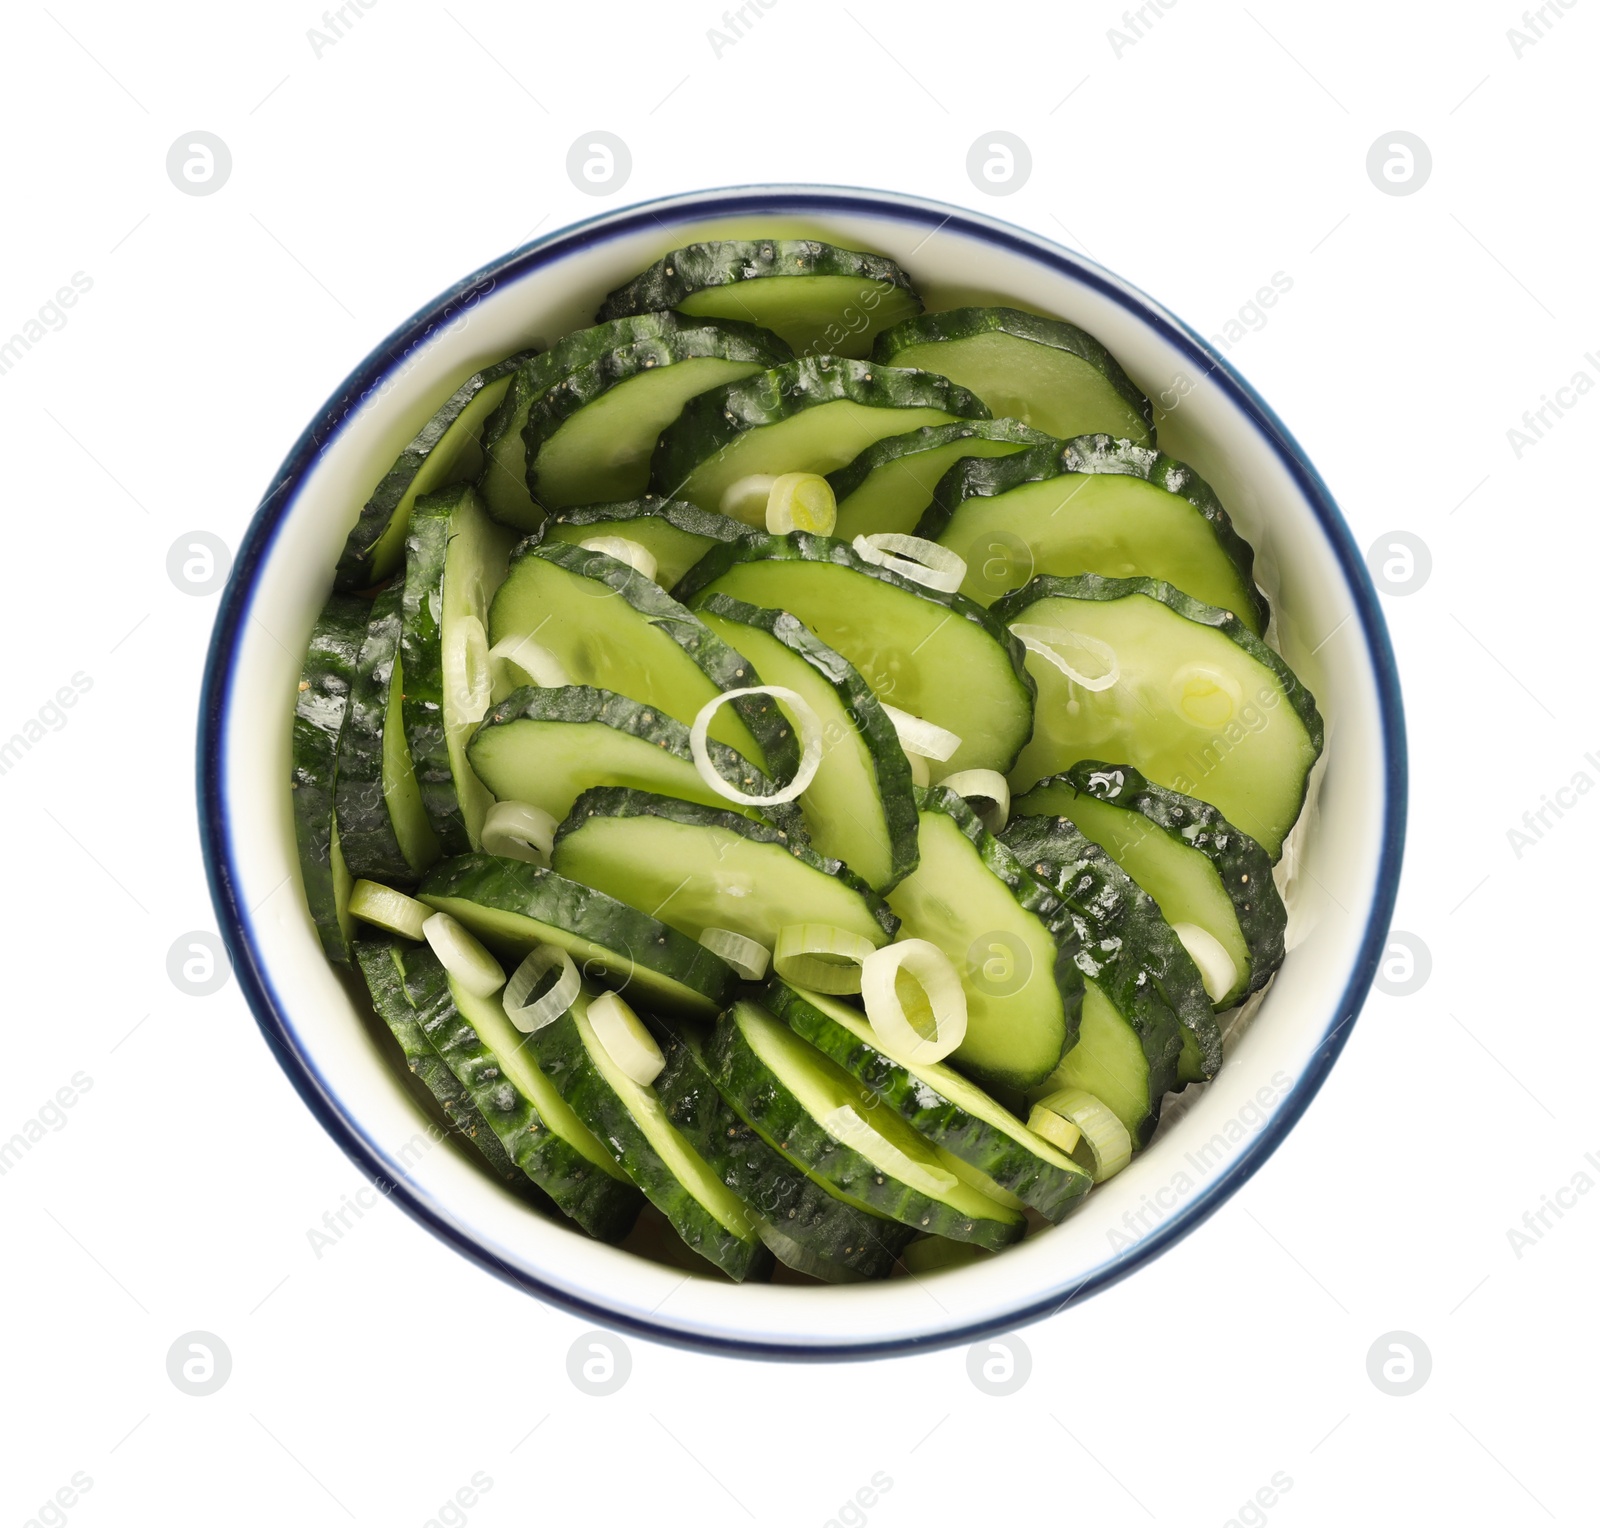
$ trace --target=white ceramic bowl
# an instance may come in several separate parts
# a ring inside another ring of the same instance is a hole
[[[364,360],[291,450],[251,524],[221,603],[204,684],[200,746],[200,812],[214,901],[239,981],[276,1056],[311,1109],[355,1162],[421,1223],[495,1274],[603,1323],[706,1349],[806,1357],[857,1356],[965,1341],[1048,1315],[1126,1275],[1201,1222],[1253,1173],[1303,1111],[1339,1052],[1371,982],[1392,911],[1405,822],[1405,753],[1400,697],[1387,635],[1364,567],[1329,493],[1276,416],[1193,331],[1125,282],[1037,236],[965,210],[891,194],[830,188],[756,187],[686,195],[615,211],[541,239],[490,265],[415,315]],[[927,1278],[836,1288],[726,1284],[598,1244],[527,1209],[449,1147],[436,1147],[405,1083],[320,951],[300,893],[287,791],[291,697],[304,647],[356,509],[404,443],[464,376],[512,351],[589,323],[601,296],[669,249],[699,238],[797,234],[888,254],[907,268],[933,307],[1006,299],[1075,321],[1102,339],[1161,410],[1161,445],[1202,472],[1258,552],[1257,571],[1276,609],[1275,643],[1315,695],[1328,727],[1318,809],[1304,824],[1291,954],[1217,1078],[1174,1116],[1131,1168],[1095,1191],[1068,1221],[990,1260]]]

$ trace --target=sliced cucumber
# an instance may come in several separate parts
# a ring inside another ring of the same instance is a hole
[[[381,583],[402,565],[413,504],[420,495],[477,478],[484,458],[479,440],[488,419],[499,408],[515,372],[534,355],[528,350],[493,365],[467,379],[427,422],[385,475],[362,510],[340,556],[335,575],[336,589],[369,589]]]
[[[1007,307],[969,307],[911,318],[877,337],[872,360],[884,366],[925,368],[945,376],[981,397],[993,415],[1011,417],[1061,440],[1101,432],[1142,445],[1155,442],[1152,406],[1100,341],[1071,323]]]
[[[347,905],[352,881],[342,855],[336,819],[337,753],[367,627],[370,605],[359,597],[337,593],[331,596],[313,627],[298,686],[292,729],[291,803],[298,855],[307,905],[326,956],[340,966],[350,966],[353,928]]]
[[[788,924],[819,923],[845,929],[881,947],[892,938],[898,924],[880,897],[842,862],[821,856],[778,829],[729,812],[642,791],[605,787],[584,791],[557,832],[551,865],[557,872],[649,914],[696,941],[707,927],[731,930],[772,949],[780,929]]]
[[[766,1009],[871,1090],[924,1137],[980,1171],[1052,1221],[1061,1221],[1092,1184],[1089,1175],[1071,1158],[1026,1128],[1022,1121],[960,1073],[941,1063],[915,1064],[894,1058],[881,1047],[865,1014],[835,998],[806,991],[775,977],[763,990],[761,1000]]]
[[[950,771],[972,768],[1010,770],[1033,727],[1033,692],[1020,643],[981,607],[964,597],[931,589],[861,558],[846,542],[794,531],[786,536],[752,537],[714,549],[684,577],[674,593],[694,608],[710,593],[723,593],[757,606],[790,612],[858,671],[879,699],[955,733],[962,741],[946,766]]]
[[[912,533],[932,500],[942,476],[961,459],[1009,456],[1030,447],[1055,445],[1053,438],[1014,419],[998,418],[927,427],[875,441],[845,466],[828,475],[839,507],[835,536],[849,541],[859,534]]]
[[[473,487],[464,486],[425,496],[415,503],[408,537],[400,654],[404,675],[403,712],[406,736],[425,812],[445,854],[477,848],[482,821],[491,799],[466,762],[466,743],[482,716],[465,692],[465,671],[452,683],[449,651],[458,644],[465,654],[473,622],[482,641],[488,603],[505,574],[510,540],[508,533],[488,518]]]
[[[402,658],[397,650],[392,667],[383,726],[381,770],[384,796],[400,851],[411,872],[409,879],[416,879],[441,856],[440,842],[427,816],[411,755],[404,722],[404,682]]]
[[[832,1282],[886,1277],[911,1234],[910,1228],[852,1204],[803,1172],[763,1139],[722,1096],[707,1068],[701,1037],[653,1027],[666,1063],[654,1086],[666,1115],[759,1220],[762,1235],[781,1262]]]
[[[920,1230],[996,1248],[1022,1236],[1024,1216],[971,1187],[949,1169],[945,1156],[890,1110],[874,1106],[877,1099],[845,1071],[752,1001],[739,1001],[720,1018],[707,1049],[707,1060],[720,1089],[743,1117],[797,1166],[871,1209]],[[849,1144],[833,1133],[850,1119]]]
[[[962,592],[985,605],[1020,586],[1036,573],[1068,576],[1088,572],[1117,577],[1141,575],[1165,580],[1199,600],[1232,611],[1255,636],[1266,630],[1269,607],[1253,582],[1253,550],[1236,532],[1215,494],[1191,469],[1153,449],[1098,434],[992,461],[965,460],[946,476],[914,533],[954,549],[968,564]]]
[[[688,499],[706,509],[737,513],[749,502],[730,491],[743,478],[800,471],[825,474],[845,465],[875,440],[924,426],[950,423],[959,418],[988,418],[989,412],[976,396],[939,375],[824,355],[804,358],[716,389],[689,401],[676,421],[663,431],[652,465],[652,488],[659,494]]]
[[[1067,817],[1126,871],[1156,902],[1170,925],[1190,924],[1210,934],[1222,946],[1235,968],[1235,984],[1216,995],[1219,1012],[1262,987],[1283,962],[1287,913],[1275,884],[1266,850],[1204,802],[1150,783],[1133,767],[1088,760],[1074,765],[1065,776],[1047,779],[1013,803],[1014,814],[1055,814]]]
[[[638,542],[656,559],[656,582],[668,590],[713,546],[750,534],[751,526],[683,501],[646,496],[629,502],[575,506],[555,511],[534,534],[534,545],[544,541],[580,543],[599,536],[615,536]]]
[[[774,335],[749,323],[715,319],[686,319],[671,313],[658,313],[655,333],[638,331],[586,365],[567,371],[530,405],[523,436],[528,486],[535,501],[546,509],[627,499],[643,492],[649,480],[651,455],[661,431],[675,420],[690,397],[789,361],[790,348]]]
[[[531,637],[557,657],[572,681],[623,694],[691,726],[701,708],[722,690],[751,687],[762,683],[752,664],[652,582],[608,554],[561,542],[521,546],[490,612],[490,639],[496,645],[509,636]],[[710,722],[710,735],[758,764],[773,778],[788,780],[798,765],[799,749],[792,729],[770,697],[745,695],[720,708]]]
[[[519,689],[490,711],[469,745],[469,759],[476,774],[498,799],[522,801],[546,811],[559,821],[567,816],[579,794],[594,785],[627,786],[767,819],[793,836],[806,837],[805,823],[798,806],[787,802],[763,808],[733,804],[703,781],[692,759],[688,727],[663,713],[624,696],[586,686]],[[746,794],[770,794],[778,788],[748,760],[718,742],[708,740],[708,751],[719,774]]]
[[[689,314],[747,321],[774,331],[798,352],[864,357],[876,332],[922,310],[922,304],[904,271],[888,257],[844,249],[810,239],[700,242],[673,251],[606,297],[596,317],[601,321],[668,307]]]
[[[448,860],[430,870],[418,890],[418,897],[437,910],[448,912],[499,955],[516,963],[539,943],[550,944],[566,951],[586,976],[629,993],[643,1004],[676,1016],[710,1019],[731,999],[738,978],[728,965],[676,930],[611,897],[538,866],[479,854]]]
[[[1323,746],[1323,724],[1311,695],[1283,661],[1226,610],[1202,604],[1165,583],[1149,579],[1112,580],[1091,574],[1072,578],[1037,577],[992,607],[990,614],[1007,626],[1017,623],[1048,627],[1113,654],[1118,678],[1107,688],[1088,690],[1032,651],[1026,661],[1038,687],[1037,725],[1009,778],[1016,794],[1084,759],[1125,759],[1154,781],[1208,802],[1251,834],[1275,858],[1300,811],[1309,773]]]
[[[1156,903],[1111,858],[1064,817],[1018,815],[1001,838],[1036,877],[1052,888],[1074,916],[1074,927],[1083,953],[1079,963],[1106,988],[1118,988],[1118,1005],[1131,1008],[1146,1000],[1145,988],[1152,987],[1177,1019],[1181,1029],[1177,1079],[1181,1084],[1213,1078],[1223,1062],[1220,1030],[1200,970]]]
[[[858,672],[787,611],[766,610],[714,593],[697,604],[696,613],[731,645],[750,656],[770,683],[791,688],[809,703],[822,725],[823,756],[813,780],[800,797],[807,833],[816,851],[842,860],[880,894],[905,876],[917,863],[917,820],[910,765],[893,723]]]
[[[608,1054],[588,1020],[588,997],[582,993],[565,1015],[529,1036],[528,1044],[543,1070],[575,1112],[606,1145],[617,1164],[668,1220],[686,1244],[735,1280],[762,1275],[772,1260],[760,1237],[756,1219],[744,1202],[724,1183],[670,1119],[653,1088],[631,1080]]]
[[[945,953],[962,977],[968,1016],[966,1037],[950,1059],[961,1071],[1010,1088],[1025,1088],[1048,1076],[1072,1041],[1083,988],[1072,931],[1054,927],[1064,911],[1055,896],[1016,860],[1009,849],[987,832],[970,807],[951,790],[918,790],[920,862],[916,870],[889,893],[889,904],[901,919],[904,937],[928,940]]]

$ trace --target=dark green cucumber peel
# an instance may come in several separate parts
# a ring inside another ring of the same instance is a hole
[[[350,966],[351,925],[347,909],[350,879],[343,860],[336,820],[337,752],[370,612],[369,602],[356,596],[336,593],[327,602],[314,625],[300,677],[292,726],[291,801],[297,848],[307,904],[326,955],[339,966]]]
[[[648,745],[655,754],[679,761],[686,773],[695,771],[688,727],[655,708],[607,690],[581,685],[544,688],[529,686],[517,690],[488,712],[467,749],[476,772],[497,798],[528,799],[513,789],[506,750],[518,748],[518,735],[551,725],[605,728]],[[708,737],[707,752],[720,777],[750,796],[776,793],[780,787],[736,751]],[[808,838],[803,815],[794,801],[762,807],[736,807],[704,785],[695,773],[692,787],[713,802],[744,814],[764,818],[799,842]],[[601,785],[620,785],[672,794],[642,779],[597,778],[607,770],[598,750],[589,751],[594,771],[583,776],[579,790]],[[534,741],[514,763],[531,774],[539,768],[538,744]],[[571,809],[571,802],[546,808],[560,819]]]
[[[535,354],[524,350],[469,377],[434,414],[402,452],[363,507],[338,560],[335,576],[336,589],[373,588],[397,569],[402,561],[412,502],[422,480],[435,479],[427,485],[433,489],[447,488],[454,479],[464,481],[476,474],[481,453],[475,441],[458,438],[457,426],[470,429],[472,416],[484,408],[484,392],[504,391],[512,375]],[[447,452],[456,460],[440,465],[437,453]]]
[[[1116,475],[1133,477],[1185,500],[1208,522],[1222,555],[1233,565],[1256,633],[1265,632],[1271,615],[1267,599],[1254,582],[1254,549],[1238,532],[1214,491],[1192,468],[1154,448],[1093,433],[1063,443],[1055,442],[1003,457],[971,458],[958,463],[939,481],[929,507],[914,531],[917,536],[937,541],[944,535],[961,505],[970,498],[999,496],[1026,485],[1069,475]]]
[[[1221,1034],[1197,967],[1155,903],[1106,853],[1062,817],[1018,815],[1006,827],[1001,839],[1033,874],[1052,888],[1071,912],[1081,946],[1101,969],[1087,972],[1107,987],[1116,986],[1119,1007],[1145,1002],[1141,977],[1147,977],[1183,1028],[1177,1075],[1180,1084],[1214,1078],[1223,1060]]]
[[[911,1228],[853,1206],[801,1171],[759,1135],[720,1094],[705,1062],[703,1041],[698,1036],[652,1023],[651,1027],[667,1061],[654,1086],[669,1119],[759,1219],[775,1228],[810,1254],[801,1271],[823,1270],[822,1277],[838,1269],[860,1280],[887,1277],[899,1252],[913,1235]]]
[[[474,853],[440,863],[425,876],[416,895],[434,908],[449,912],[498,953],[521,958],[537,943],[552,943],[568,952],[584,974],[626,991],[643,1005],[668,1013],[710,1020],[731,999],[739,978],[728,965],[686,936],[625,904],[539,866]]]
[[[547,540],[579,543],[597,536],[612,535],[634,540],[650,551],[657,561],[656,582],[668,590],[713,546],[752,534],[752,527],[742,522],[684,501],[648,495],[625,502],[576,506],[554,511],[530,537],[528,544],[537,545]]]
[[[1025,1219],[995,1202],[993,1216],[976,1218],[886,1174],[859,1152],[829,1135],[796,1095],[756,1052],[741,1025],[746,1021],[778,1023],[756,1004],[741,1000],[720,1017],[706,1048],[706,1062],[721,1092],[764,1139],[798,1167],[879,1214],[919,1230],[996,1249],[1019,1239],[1025,1228]],[[839,1096],[861,1101],[861,1085],[820,1052],[813,1052],[807,1063],[830,1076]],[[883,1122],[885,1128],[910,1130],[893,1114]]]
[[[760,1001],[773,1014],[872,1091],[924,1137],[977,1168],[1053,1222],[1060,1222],[1090,1188],[1092,1180],[1078,1164],[1029,1132],[1023,1122],[986,1094],[974,1101],[977,1086],[941,1064],[913,1067],[892,1058],[872,1042],[866,1017],[838,1000],[803,991],[774,976],[761,991]]]

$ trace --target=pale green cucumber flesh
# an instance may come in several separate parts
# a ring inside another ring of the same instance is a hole
[[[1124,1123],[1137,1146],[1148,1135],[1153,1111],[1159,1108],[1159,1099],[1150,1099],[1149,1062],[1138,1035],[1092,978],[1086,981],[1078,1040],[1040,1089],[1035,1090],[1038,1095],[1069,1086],[1081,1088],[1099,1098]]]
[[[440,856],[440,844],[425,811],[406,739],[402,711],[403,675],[401,658],[397,652],[392,669],[382,739],[382,775],[384,795],[392,827],[403,856],[414,875],[419,875]]]
[[[836,275],[760,277],[703,288],[679,300],[677,310],[690,315],[743,320],[780,334],[798,354],[821,353],[857,358],[866,356],[875,333],[921,311],[921,303],[895,284],[862,276]]]
[[[665,589],[671,589],[710,548],[733,537],[727,534],[717,537],[686,529],[661,514],[638,513],[607,517],[597,505],[580,516],[568,511],[572,518],[557,513],[546,522],[542,540],[579,544],[597,537],[618,537],[640,544],[656,561],[656,581]],[[750,528],[717,515],[716,520],[743,533]],[[695,515],[705,521],[709,513],[693,506]]]
[[[994,457],[1014,454],[1029,447],[1030,441],[1007,441],[973,437],[897,457],[875,468],[855,491],[839,502],[835,536],[848,541],[856,536],[889,533],[911,534],[934,497],[934,491],[942,475],[959,460],[968,457]]]

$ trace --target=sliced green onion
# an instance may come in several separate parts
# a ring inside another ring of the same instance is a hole
[[[911,768],[912,783],[916,786],[927,789],[931,784],[931,773],[928,759],[921,755],[907,751],[906,756]]]
[[[1077,1150],[1083,1134],[1078,1126],[1051,1111],[1035,1105],[1030,1112],[1027,1122],[1027,1128],[1070,1156]]]
[[[966,577],[967,562],[951,549],[928,539],[900,533],[878,533],[856,536],[852,544],[854,550],[865,560],[925,586],[944,592],[956,592]]]
[[[506,982],[504,970],[492,954],[464,927],[447,913],[435,912],[422,925],[423,936],[447,972],[467,990],[477,996],[488,997],[497,992]]]
[[[1124,1169],[1132,1158],[1132,1141],[1125,1125],[1100,1099],[1082,1089],[1066,1087],[1039,1100],[1030,1114],[1029,1127],[1039,1133],[1033,1119],[1042,1111],[1068,1121],[1081,1132],[1081,1139],[1071,1153],[1076,1161],[1088,1169],[1096,1183],[1104,1181]]]
[[[755,527],[763,526],[766,509],[775,477],[767,474],[753,474],[735,480],[724,490],[718,506],[722,514]]]
[[[1173,925],[1173,929],[1198,968],[1208,995],[1214,1003],[1234,989],[1238,979],[1237,967],[1229,952],[1208,930],[1192,923],[1180,922]]]
[[[795,986],[830,995],[852,994],[862,990],[862,963],[875,951],[871,941],[851,931],[825,924],[795,924],[780,928],[773,956],[773,966],[778,975]]]
[[[834,492],[826,478],[814,473],[792,472],[773,478],[765,508],[765,527],[771,533],[784,534],[795,530],[823,535],[832,535],[837,521],[837,507]]]
[[[969,802],[990,833],[998,834],[1004,829],[1009,815],[1010,797],[1009,786],[1004,776],[994,770],[977,768],[956,772],[941,779],[939,783]]]
[[[698,773],[707,786],[728,800],[744,805],[770,806],[794,800],[811,784],[822,759],[822,725],[815,711],[800,693],[782,686],[762,685],[723,691],[705,704],[697,714],[690,731],[691,752]],[[799,767],[790,782],[774,794],[762,796],[746,794],[731,784],[717,771],[710,757],[707,744],[709,725],[717,710],[725,703],[749,695],[766,695],[787,704],[791,718],[797,726],[802,746]]]
[[[1120,666],[1115,651],[1106,643],[1089,635],[1040,624],[1018,623],[1009,628],[1028,650],[1044,658],[1058,669],[1070,680],[1089,691],[1103,691],[1113,686],[1119,678]],[[1086,673],[1065,656],[1063,649],[1083,656],[1098,672]]]
[[[606,992],[589,1004],[587,1016],[600,1047],[623,1074],[638,1085],[648,1087],[660,1073],[665,1063],[663,1053],[641,1021],[628,1004],[616,992]]]
[[[351,914],[372,925],[413,940],[423,940],[423,926],[435,913],[431,907],[383,884],[358,878],[353,884],[348,905]]]
[[[819,1120],[823,1129],[836,1140],[854,1150],[887,1175],[931,1196],[942,1197],[954,1189],[958,1181],[953,1173],[916,1161],[883,1135],[850,1104],[840,1106]]]
[[[962,739],[955,733],[880,701],[880,707],[893,723],[904,751],[911,755],[918,755],[941,762],[948,760],[961,745]]]
[[[638,542],[623,537],[604,535],[586,539],[579,543],[583,548],[600,552],[628,565],[648,580],[654,581],[657,573],[657,560],[649,550]]]
[[[701,932],[698,942],[730,966],[745,980],[758,980],[766,974],[771,958],[770,952],[759,942],[735,931],[708,926]]]
[[[512,1024],[525,1034],[532,1034],[554,1022],[571,1007],[581,987],[581,980],[576,967],[567,952],[551,945],[539,944],[525,957],[507,983],[502,996],[502,1006]],[[541,996],[531,1003],[527,1000],[544,976],[553,971],[558,973],[556,979]]]
[[[480,721],[489,707],[492,691],[492,678],[487,637],[481,620],[468,614],[452,622],[446,628],[441,655],[444,686],[460,721],[475,723]]]
[[[488,659],[514,666],[519,669],[538,687],[552,688],[570,685],[572,681],[564,666],[554,653],[534,640],[533,634],[507,636],[489,650]]]
[[[968,1014],[965,992],[954,963],[937,946],[926,940],[906,939],[874,951],[862,963],[861,988],[865,1010],[875,1036],[894,1058],[923,1064],[943,1059],[957,1048],[965,1038]]]
[[[485,853],[499,857],[517,860],[548,867],[553,847],[553,838],[559,823],[550,813],[528,803],[505,799],[494,804],[486,814],[479,839]]]

